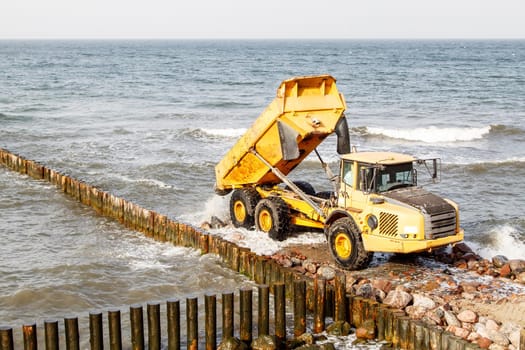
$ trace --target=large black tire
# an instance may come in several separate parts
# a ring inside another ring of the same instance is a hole
[[[237,189],[233,191],[230,201],[230,215],[232,223],[235,227],[240,227],[244,228],[249,229],[253,228],[254,224],[254,216],[255,208],[257,204],[260,199],[259,193],[253,188],[247,188],[243,189]]]
[[[255,223],[257,230],[267,232],[270,238],[278,241],[282,241],[286,239],[289,231],[290,219],[289,207],[280,197],[269,197],[261,200],[257,205],[255,209]]]
[[[328,229],[328,240],[330,251],[337,263],[341,265],[344,269],[353,270],[358,270],[367,267],[372,259],[373,253],[365,251],[360,231],[351,217],[344,217],[336,220]]]
[[[294,184],[302,191],[306,194],[309,195],[315,195],[316,192],[315,191],[314,187],[309,183],[305,181],[294,181],[293,184]],[[287,186],[284,188],[290,190],[289,186]]]

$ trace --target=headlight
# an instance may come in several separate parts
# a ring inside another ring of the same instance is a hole
[[[378,221],[377,217],[373,215],[369,215],[367,218],[367,224],[370,228],[372,230],[376,229],[378,226]]]

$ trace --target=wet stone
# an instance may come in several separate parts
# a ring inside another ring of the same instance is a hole
[[[492,263],[495,267],[500,268],[508,262],[508,258],[502,255],[497,255],[492,258]]]

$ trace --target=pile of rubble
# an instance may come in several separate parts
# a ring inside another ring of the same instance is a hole
[[[484,349],[519,349],[520,333],[525,326],[525,260],[509,260],[502,256],[495,257],[490,261],[477,256],[464,244],[459,244],[449,253],[442,252],[431,258],[419,257],[412,257],[401,262],[396,262],[396,257],[378,263],[365,270],[359,271],[341,271],[322,251],[313,249],[297,248],[286,250],[271,257],[278,262],[310,277],[321,277],[331,281],[337,272],[346,274],[347,292],[383,303],[405,311],[411,318],[421,320],[428,324],[439,326],[461,338],[477,344]]]

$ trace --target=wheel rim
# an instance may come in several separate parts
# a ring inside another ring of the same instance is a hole
[[[242,223],[243,222],[245,221],[247,215],[246,211],[246,207],[244,205],[241,201],[236,201],[234,204],[233,209],[234,215],[237,221]]]
[[[338,233],[335,238],[334,242],[335,248],[335,250],[338,256],[343,259],[346,259],[350,257],[352,251],[352,247],[351,242],[349,238],[346,234],[342,233]]]
[[[265,232],[269,232],[271,230],[273,223],[272,217],[270,212],[266,210],[262,210],[259,214],[258,218],[259,220],[259,226],[261,230]]]

